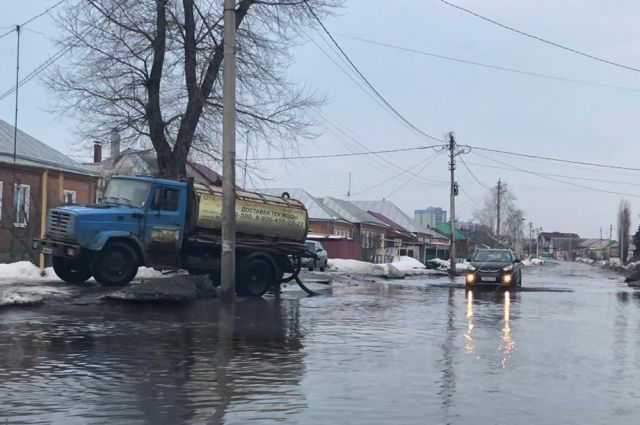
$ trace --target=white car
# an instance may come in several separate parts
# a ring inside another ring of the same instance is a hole
[[[324,271],[327,265],[328,259],[328,254],[320,242],[312,240],[306,240],[305,243],[309,252],[314,253],[319,259],[309,258],[302,258],[302,267],[306,267],[310,271],[317,269]]]

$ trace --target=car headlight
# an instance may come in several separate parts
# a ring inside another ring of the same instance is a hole
[[[469,265],[467,269],[469,271],[475,271],[476,269],[476,267],[472,265]]]
[[[501,270],[505,271],[509,271],[513,270],[513,265],[509,265],[505,267]]]

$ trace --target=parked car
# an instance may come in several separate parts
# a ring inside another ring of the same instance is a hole
[[[522,263],[511,250],[505,249],[482,249],[476,251],[470,259],[466,260],[470,263],[465,274],[465,283],[467,287],[471,287],[484,284],[501,285],[512,287],[521,286],[522,280]]]
[[[306,240],[305,243],[307,246],[309,251],[315,254],[319,259],[309,258],[303,258],[302,263],[302,267],[306,267],[310,271],[317,269],[324,271],[327,265],[328,259],[328,254],[320,242],[312,240]]]

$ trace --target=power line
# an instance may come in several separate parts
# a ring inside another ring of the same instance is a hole
[[[591,54],[556,43],[535,35],[530,34],[510,26],[506,25],[467,9],[444,0],[439,0],[444,4],[465,12],[481,19],[503,28],[517,33],[524,36],[547,44],[588,58],[597,61],[621,68],[637,72],[640,72],[640,69],[595,56]]]
[[[613,165],[582,161],[571,160],[537,155],[519,153],[488,148],[481,147],[469,145],[465,145],[472,149],[515,156],[536,159],[565,163],[584,165],[595,167],[605,168],[612,169],[617,169],[629,171],[640,171],[640,168],[629,167]]]
[[[37,19],[46,14],[63,3],[68,0],[59,0],[58,2],[48,8],[44,11],[39,14],[34,16],[23,23],[16,26],[4,33],[0,34],[0,39],[12,33],[17,30],[17,27],[22,27],[27,25]]]
[[[389,103],[385,97],[380,94],[380,93],[370,82],[353,62],[328,30],[314,11],[312,7],[308,4],[307,0],[304,0],[307,7],[312,17],[316,20],[323,30],[340,52],[354,70],[364,82],[373,92],[394,114],[415,131],[425,137],[435,141],[442,142],[444,141],[428,134],[418,128],[406,118],[395,108]]]
[[[416,173],[411,175],[408,180],[407,180],[386,195],[385,198],[388,198],[404,187],[408,184],[416,177],[421,173],[438,158],[439,155],[442,154],[442,150],[441,152],[437,152],[430,161],[426,162],[424,166]]]
[[[459,157],[463,165],[468,172],[478,184],[487,190],[491,191],[493,189],[491,188],[481,182],[470,169],[461,154]]]
[[[371,44],[425,56],[432,57],[449,61],[467,64],[481,67],[535,77],[553,80],[557,81],[574,83],[584,85],[636,92],[640,92],[640,88],[627,87],[570,78],[528,71],[512,68],[478,62],[465,59],[452,57],[400,46],[349,35],[343,34],[338,34],[342,37]]]
[[[254,158],[249,160],[256,161],[283,160],[306,159],[329,158],[335,158],[368,155],[372,154],[375,155],[386,153],[392,153],[412,151],[431,149],[439,147],[441,145],[433,145],[431,146],[423,146],[407,148],[402,148],[376,151],[356,152],[335,154],[313,155],[306,155],[282,157],[272,157]]]
[[[623,181],[599,179],[583,177],[563,175],[558,174],[542,173],[538,173],[541,175],[552,177],[566,178],[569,179],[586,181],[615,184],[621,185],[640,186],[640,183],[636,183]],[[493,165],[471,162],[467,164],[495,169],[509,170],[513,171],[517,171],[510,168],[504,167],[498,167]]]
[[[512,166],[483,154],[476,152],[476,154],[484,158],[515,170],[533,175],[549,180],[584,189],[605,193],[618,195],[636,198],[640,198],[640,196],[635,194],[625,193],[607,190],[565,181],[557,178],[547,176],[541,173],[536,172],[522,169],[518,167]]]

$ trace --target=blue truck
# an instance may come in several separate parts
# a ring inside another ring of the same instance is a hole
[[[111,178],[100,201],[93,205],[66,205],[48,210],[45,238],[33,240],[33,249],[51,256],[54,271],[64,282],[81,283],[92,277],[103,286],[124,286],[133,280],[140,265],[164,271],[184,270],[191,274],[209,274],[214,285],[219,285],[221,257],[221,225],[222,191],[220,187],[194,184],[192,179],[181,181],[149,177],[118,176]],[[286,193],[279,197],[238,190],[236,197],[236,293],[245,296],[261,296],[271,288],[277,289],[281,282],[297,278],[302,258],[312,255],[304,243],[308,230],[308,215],[303,203],[289,198]]]

